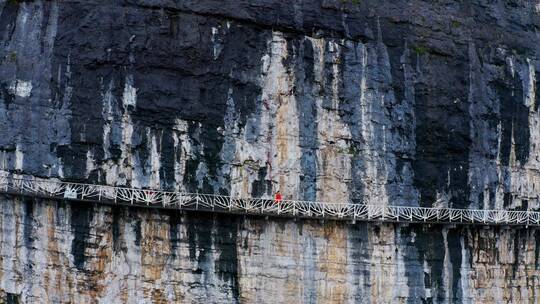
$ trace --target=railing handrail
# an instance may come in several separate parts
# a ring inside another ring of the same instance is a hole
[[[40,178],[32,176],[21,177],[5,175],[0,175],[0,192],[14,194],[42,196],[75,200],[122,203],[168,208],[207,210],[225,212],[237,212],[299,217],[343,219],[360,220],[402,222],[457,223],[499,225],[504,224],[513,225],[540,226],[540,212],[528,210],[482,209],[469,209],[434,207],[357,204],[353,203],[290,200],[284,199],[277,202],[272,198],[265,198],[237,197],[225,195],[170,191],[158,189],[150,189],[82,183]]]

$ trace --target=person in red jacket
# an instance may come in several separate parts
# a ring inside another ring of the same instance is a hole
[[[275,201],[276,203],[280,203],[282,199],[282,196],[280,192],[278,190],[275,195]]]

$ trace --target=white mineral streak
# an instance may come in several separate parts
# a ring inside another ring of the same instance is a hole
[[[14,169],[20,171],[23,169],[24,158],[24,154],[22,146],[20,143],[17,143],[15,153],[15,164]]]
[[[116,101],[113,95],[112,91],[114,87],[114,83],[111,79],[107,86],[106,91],[102,95],[103,104],[102,109],[102,114],[104,122],[103,125],[103,157],[102,168],[105,174],[105,179],[106,183],[110,185],[114,185],[117,178],[116,173],[117,175],[118,166],[111,158],[110,147],[111,149],[111,135],[115,121],[115,111]]]
[[[258,180],[258,171],[262,166],[267,168],[267,178],[273,182],[275,188],[280,189],[285,198],[296,198],[296,194],[299,193],[299,159],[300,155],[298,144],[298,118],[295,98],[292,94],[293,77],[284,65],[284,60],[291,56],[287,51],[287,42],[281,33],[274,32],[272,38],[268,43],[268,49],[269,53],[264,55],[261,60],[263,66],[261,83],[262,87],[261,100],[259,105],[258,118],[254,115],[250,117],[244,130],[244,137],[236,140],[234,164],[231,168],[231,195],[247,196],[251,195],[252,181]],[[234,107],[234,101],[230,96],[227,103],[228,113],[226,117],[233,124],[225,130],[225,137],[235,133],[235,118],[231,111]],[[254,130],[258,130],[257,134],[252,134]]]
[[[174,146],[174,176],[175,184],[173,188],[178,191],[184,190],[184,184],[183,180],[186,172],[186,162],[190,154],[191,156],[191,142],[188,133],[188,126],[187,122],[180,119],[177,119],[173,128],[173,132],[172,134]]]
[[[515,159],[516,143],[512,133],[511,151],[509,168],[500,168],[501,174],[500,184],[508,186],[506,191],[512,193],[512,201],[509,207],[513,208],[520,207],[525,208],[524,202],[527,202],[526,208],[536,208],[539,206],[540,190],[540,111],[535,111],[536,88],[536,75],[534,62],[528,58],[515,63],[511,56],[508,62],[513,63],[510,68],[517,70],[514,74],[514,77],[518,77],[522,80],[523,88],[523,99],[519,100],[517,95],[515,102],[522,102],[528,109],[528,127],[530,132],[528,158],[525,164]]]
[[[443,228],[442,232],[444,248],[443,272],[442,277],[442,282],[444,293],[444,299],[443,303],[452,303],[454,298],[453,281],[453,268],[452,263],[450,260],[450,249],[448,243],[448,228]]]
[[[371,298],[376,299],[382,303],[388,303],[392,302],[394,295],[394,290],[397,288],[396,283],[396,249],[396,245],[385,240],[395,240],[395,230],[390,226],[379,226],[380,230],[379,233],[375,233],[373,228],[369,230],[369,242],[372,247],[373,252],[370,252],[370,266],[369,270],[371,286]]]
[[[127,299],[135,299],[141,296],[142,289],[141,282],[137,278],[141,273],[141,249],[136,244],[136,238],[137,238],[135,229],[137,224],[134,222],[129,222],[125,221],[124,226],[125,239],[126,250],[124,258],[125,260],[124,272],[119,273],[125,277],[125,284],[124,289],[127,294]]]
[[[16,221],[18,217],[14,216],[16,205],[14,204],[2,204],[2,213],[12,215],[2,219],[1,224],[2,232],[0,237],[1,241],[0,255],[4,257],[13,257],[9,259],[2,259],[2,265],[3,275],[0,286],[3,290],[7,290],[20,291],[21,286],[19,285],[20,280],[17,280],[17,276],[19,269],[17,269],[17,261],[14,257],[16,257],[16,248],[17,234],[16,230],[18,225]]]
[[[394,269],[394,273],[389,275],[388,279],[393,278],[395,283],[394,283],[392,291],[392,299],[397,300],[404,300],[410,297],[409,281],[406,275],[406,267],[402,250],[402,248],[396,247],[394,258],[395,262]],[[402,239],[401,234],[399,229],[397,229],[396,232],[395,240],[399,240]]]
[[[150,157],[149,161],[150,173],[150,180],[149,187],[156,189],[161,189],[160,180],[160,175],[161,159],[160,161],[161,156],[158,147],[158,142],[161,146],[161,133],[159,136],[159,140],[154,131],[151,135],[149,130],[147,135],[150,140],[150,154],[149,152]]]
[[[8,153],[5,151],[0,151],[0,172],[7,171],[8,169]]]
[[[535,104],[536,94],[536,75],[534,61],[527,57],[526,61],[527,65],[524,65],[524,69],[523,73],[527,75],[524,77],[523,86],[523,91],[526,92],[525,99],[525,105],[530,108],[534,108]]]
[[[127,76],[124,89],[123,100],[122,98],[123,111],[120,124],[121,134],[121,141],[120,145],[121,155],[119,162],[117,181],[118,185],[127,185],[129,181],[132,181],[133,147],[132,142],[134,127],[132,122],[130,105],[134,106],[136,99],[136,90],[132,86],[132,81],[133,77]]]
[[[465,241],[466,236],[460,235],[461,255],[460,278],[460,287],[461,287],[460,291],[462,299],[463,304],[472,303],[471,287],[470,285],[471,279],[470,275],[471,271],[470,267],[471,263],[470,258],[469,259],[470,254],[467,245]],[[470,231],[463,229],[465,235]]]
[[[535,63],[534,61],[528,59],[526,69],[528,77],[528,81],[524,83],[524,92],[527,92],[527,95],[529,107],[529,119],[530,141],[530,146],[528,162],[524,167],[526,168],[530,168],[525,176],[523,185],[520,189],[522,194],[520,195],[529,201],[528,207],[536,209],[536,208],[540,207],[539,201],[540,197],[540,174],[538,170],[540,169],[540,111],[536,110],[540,106],[536,104],[537,95]]]
[[[70,101],[73,93],[73,88],[70,83],[71,77],[72,77],[71,64],[71,57],[72,56],[68,55],[66,66],[66,70],[64,76],[65,78],[66,76],[66,83],[64,95],[64,102],[66,102],[66,103]],[[61,76],[59,76],[59,81],[61,80]],[[61,72],[60,70],[59,73]]]
[[[521,67],[519,75],[523,80],[524,104],[528,107],[529,113],[528,126],[530,134],[529,141],[529,150],[527,162],[512,171],[512,186],[511,191],[519,196],[514,205],[518,204],[523,206],[523,200],[527,201],[528,208],[539,208],[540,189],[540,111],[536,110],[536,78],[535,61],[527,58]]]
[[[326,96],[319,94],[316,95],[317,116],[317,136],[318,148],[316,153],[317,157],[317,200],[325,202],[348,202],[349,184],[351,180],[351,159],[349,155],[351,135],[348,125],[344,124],[340,117],[339,104],[339,82],[341,78],[340,68],[341,52],[340,46],[336,42],[332,41],[327,42],[323,39],[310,39],[314,50],[314,65],[315,83],[314,90],[322,93],[327,82],[325,78],[325,54],[328,52],[331,59],[330,66],[332,80],[330,89],[331,91],[330,96]],[[330,99],[330,105],[323,106],[325,96]]]
[[[114,114],[115,114],[114,110],[116,105],[115,103],[115,99],[112,92],[114,85],[113,81],[111,80],[108,85],[106,90],[102,97],[103,101],[102,114],[104,120],[103,131],[103,147],[104,159],[108,159],[111,157],[110,150],[111,142],[110,144],[111,136],[111,129],[115,119]]]
[[[159,188],[163,185],[160,177],[161,161],[161,148],[164,132],[150,128],[143,128],[146,145],[135,148],[134,135],[135,126],[132,121],[131,114],[136,104],[137,90],[133,85],[133,75],[128,75],[125,79],[124,90],[122,96],[122,103],[119,107],[117,99],[112,92],[114,88],[114,80],[110,81],[103,95],[103,106],[102,115],[105,122],[103,128],[103,142],[104,162],[102,162],[102,168],[106,175],[107,184],[127,185],[131,183],[132,187],[148,187]],[[183,183],[185,172],[185,163],[192,155],[190,140],[188,133],[188,123],[178,118],[171,128],[174,147],[174,155],[170,156],[174,158],[174,184],[170,186],[175,190],[185,190]],[[111,150],[113,144],[120,146],[120,158],[116,161],[112,159]],[[148,149],[144,153],[148,156],[145,163],[141,163],[141,149]],[[138,136],[137,143],[141,140]]]
[[[495,204],[494,209],[504,209],[504,199],[505,183],[504,185],[506,167],[505,169],[503,166],[498,165],[496,169],[496,174],[497,178],[496,185],[495,200]],[[497,159],[500,163],[501,157],[502,133],[502,124],[499,120],[497,127]]]
[[[385,96],[378,86],[376,77],[378,68],[384,69],[384,62],[380,62],[379,51],[386,52],[385,48],[379,49],[379,45],[359,45],[360,58],[361,62],[360,105],[361,134],[363,142],[362,152],[365,160],[365,172],[362,177],[362,181],[364,185],[364,203],[378,205],[389,205],[389,200],[386,188],[388,177],[388,173],[386,163],[387,159],[382,146],[386,144],[384,141],[384,131],[383,127],[387,120],[382,109],[384,108]]]
[[[20,97],[25,98],[29,97],[31,95],[32,87],[33,87],[31,82],[29,81],[20,80],[16,80],[11,83],[11,84],[8,89],[9,89],[10,93]]]
[[[528,208],[539,208],[540,189],[540,111],[535,110],[537,106],[535,103],[536,99],[536,74],[534,61],[528,58],[522,63],[520,71],[516,76],[521,77],[523,85],[524,98],[523,102],[528,108],[529,113],[528,118],[528,126],[530,133],[529,142],[530,142],[527,162],[524,164],[516,165],[511,172],[511,192],[517,195],[517,199],[514,200],[512,206],[523,206],[522,200],[526,200],[528,204]]]
[[[86,154],[86,178],[88,178],[92,172],[96,169],[96,165],[94,157],[94,154],[92,150],[88,150]]]
[[[147,183],[147,179],[148,175],[145,174],[146,168],[145,164],[141,161],[140,157],[140,153],[137,149],[131,157],[132,161],[130,168],[131,176],[131,186],[135,188],[139,188],[148,187]]]
[[[450,207],[450,202],[451,196],[448,192],[444,191],[437,191],[436,196],[436,201],[434,202],[433,207],[442,208],[446,208]]]
[[[294,76],[289,74],[284,65],[284,60],[293,55],[287,53],[287,42],[281,33],[274,32],[272,41],[270,43],[270,65],[263,83],[262,96],[263,107],[268,107],[267,111],[272,120],[269,125],[269,129],[268,134],[270,147],[269,152],[269,174],[277,183],[277,187],[287,199],[296,199],[299,192],[299,174],[300,173],[299,162],[300,153],[298,145],[299,134],[298,125],[299,120],[295,97],[292,93],[292,87]]]
[[[226,112],[224,116],[224,130],[219,126],[217,132],[223,136],[224,140],[222,148],[220,152],[220,158],[224,163],[219,172],[217,178],[217,185],[225,185],[229,184],[237,186],[233,187],[229,190],[232,195],[241,196],[247,193],[251,193],[249,188],[254,180],[242,181],[244,170],[231,170],[232,166],[239,167],[243,167],[247,170],[251,170],[253,166],[248,163],[247,164],[239,163],[236,154],[237,150],[236,146],[238,141],[241,141],[238,149],[242,149],[243,142],[238,125],[239,114],[236,110],[233,95],[233,89],[230,87],[227,93],[226,108]],[[251,174],[246,177],[248,178],[252,178],[256,176],[256,174]],[[230,181],[227,181],[226,177],[229,177]],[[239,185],[243,188],[237,187]]]
[[[133,147],[132,143],[134,128],[131,117],[131,112],[136,105],[136,88],[133,87],[133,76],[129,75],[125,77],[124,89],[120,106],[117,98],[113,94],[115,83],[114,79],[111,79],[102,95],[103,104],[102,109],[102,115],[104,120],[103,129],[103,146],[104,160],[101,165],[105,175],[105,180],[107,184],[125,186],[129,184],[133,178]],[[112,159],[111,149],[112,144],[120,146],[120,158],[116,161]],[[137,185],[137,181],[132,185]]]
[[[219,41],[219,36],[218,38],[219,32],[219,28],[215,27],[212,27],[211,30],[211,34],[212,34],[211,38],[211,42],[213,46],[213,51],[212,55],[214,60],[217,60],[220,54],[223,47]]]
[[[129,74],[126,78],[123,94],[123,98],[122,99],[124,107],[127,108],[128,106],[132,106],[134,107],[136,106],[137,98],[137,90],[134,86],[133,76]]]

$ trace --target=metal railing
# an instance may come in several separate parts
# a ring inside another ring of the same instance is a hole
[[[334,203],[288,200],[277,202],[271,199],[257,198],[243,198],[221,195],[162,191],[90,184],[73,183],[33,177],[21,177],[0,176],[0,192],[8,194],[43,197],[47,198],[94,202],[185,210],[194,210],[243,214],[254,214],[268,216],[279,216],[303,218],[393,222],[418,223],[442,223],[496,225],[515,225],[540,226],[540,212],[532,211],[486,210],[418,207],[372,205],[344,203]]]

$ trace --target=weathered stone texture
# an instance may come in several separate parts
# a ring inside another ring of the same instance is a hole
[[[44,1],[0,0],[0,169],[2,174],[23,174],[102,184],[260,197],[269,197],[279,189],[285,198],[356,203],[538,210],[540,189],[540,101],[536,93],[539,43],[540,4],[532,0],[485,1],[295,0],[206,0]],[[538,274],[537,231],[529,228],[434,227],[284,221],[164,212],[4,198],[2,208],[0,297],[9,302],[165,302],[405,302],[538,302]]]
[[[440,226],[357,223],[307,221],[301,222],[197,213],[184,213],[144,209],[61,202],[4,196],[0,217],[0,287],[4,293],[3,299],[16,298],[22,302],[81,303],[165,303],[176,302],[199,303],[280,303],[285,302],[316,303],[476,302],[481,303],[534,302],[539,291],[539,250],[536,246],[539,233],[537,229],[464,226],[460,227]]]

